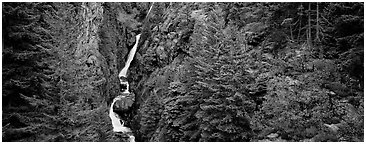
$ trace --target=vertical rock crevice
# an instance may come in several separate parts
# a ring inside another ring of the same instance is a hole
[[[118,11],[121,4],[117,3],[104,3],[103,6],[104,10],[102,24],[99,29],[98,34],[100,38],[99,47],[99,51],[104,59],[102,68],[103,74],[106,80],[101,89],[101,93],[108,105],[112,102],[113,98],[117,96],[119,93],[118,71],[124,66],[122,65],[125,61],[125,57],[128,53],[127,45],[126,44],[127,40],[125,34],[126,36],[126,26],[122,25],[117,21]]]
[[[76,67],[80,68],[76,70],[79,86],[83,87],[83,93],[89,98],[85,101],[91,102],[92,107],[98,107],[93,105],[97,105],[103,101],[100,97],[98,87],[106,81],[102,71],[103,67],[104,59],[99,50],[98,44],[100,40],[98,34],[99,28],[103,19],[103,9],[100,3],[82,3],[80,15],[81,15],[81,22],[79,26],[80,33],[77,37],[77,43],[74,55]]]

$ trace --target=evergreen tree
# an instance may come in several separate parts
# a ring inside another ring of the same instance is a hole
[[[3,3],[3,45],[2,62],[3,81],[2,100],[3,107],[2,132],[3,141],[125,141],[113,133],[108,115],[109,105],[112,99],[119,94],[117,71],[122,68],[129,50],[135,43],[135,34],[142,33],[134,60],[129,71],[130,90],[136,94],[136,100],[128,111],[125,125],[131,128],[138,141],[258,141],[284,141],[363,141],[363,102],[363,3],[358,2],[336,3],[195,3],[155,3],[146,19],[146,15],[152,3],[71,3]]]
[[[140,130],[142,134],[141,139],[150,140],[157,129],[159,127],[158,124],[160,117],[161,106],[159,103],[158,97],[155,92],[153,95],[149,97],[145,103],[143,105],[141,111],[141,118],[140,123],[141,127]]]
[[[3,129],[5,132],[3,136],[3,141],[12,141],[27,138],[32,136],[39,137],[35,134],[43,133],[44,134],[55,129],[55,125],[50,124],[54,118],[52,115],[56,115],[58,111],[58,90],[56,87],[55,67],[56,62],[54,59],[56,55],[53,53],[55,41],[53,37],[52,27],[47,20],[49,14],[53,13],[54,9],[50,3],[2,3],[3,7],[3,51],[2,55],[3,63],[3,88],[2,95],[3,99],[2,103],[3,107]]]
[[[194,119],[191,121],[186,121],[182,127],[187,138],[190,137],[189,140],[210,141],[249,141],[251,132],[249,118],[247,112],[251,102],[238,88],[245,87],[245,83],[241,83],[244,77],[239,78],[240,68],[241,63],[234,57],[241,57],[236,55],[240,48],[236,45],[234,41],[230,40],[228,35],[225,35],[223,31],[225,27],[221,9],[218,5],[208,3],[208,8],[206,9],[206,17],[203,22],[196,25],[197,33],[193,33],[192,53],[195,53],[195,58],[193,61],[194,71],[193,69],[194,76],[191,80],[195,82],[191,89],[190,93],[184,96],[180,102],[181,104],[185,104],[186,108],[190,112],[183,112],[182,116],[184,116],[188,119]]]

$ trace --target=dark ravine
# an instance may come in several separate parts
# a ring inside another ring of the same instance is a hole
[[[127,120],[136,134],[136,140],[141,139],[141,135],[138,130],[140,129],[141,108],[149,97],[158,90],[159,98],[163,92],[168,90],[160,90],[149,86],[157,84],[150,83],[156,78],[156,74],[163,73],[168,69],[174,69],[181,67],[178,63],[182,63],[187,54],[178,51],[185,51],[183,45],[189,38],[189,36],[182,36],[189,28],[180,27],[180,29],[168,28],[179,23],[178,19],[173,19],[178,16],[170,11],[174,10],[169,8],[169,11],[160,11],[160,13],[156,13],[155,9],[160,9],[165,6],[158,2],[153,8],[149,17],[145,18],[142,22],[142,36],[137,52],[128,72],[128,80],[130,84],[131,92],[135,93],[136,97],[135,106],[133,106],[134,111],[131,118],[127,118]],[[128,25],[124,25],[114,16],[118,16],[120,11],[123,4],[118,4],[104,3],[104,19],[100,29],[99,36],[101,37],[100,50],[105,59],[109,69],[104,68],[104,73],[108,83],[105,83],[103,93],[105,93],[108,104],[113,96],[113,95],[117,95],[116,88],[118,88],[116,81],[116,69],[121,70],[128,54],[129,48],[129,41],[134,38],[134,31],[141,31],[137,29],[132,29]],[[160,56],[156,62],[148,60],[155,51],[157,52],[156,56]],[[153,23],[160,19],[169,19],[165,22]],[[163,40],[156,41],[152,38]],[[166,33],[170,33],[167,35],[162,35]],[[150,82],[149,84],[145,83]]]
[[[141,29],[130,27],[136,23],[124,23],[119,20],[118,15],[128,15],[126,11],[123,9],[124,3],[104,3],[103,7],[105,10],[103,20],[103,24],[100,29],[99,36],[101,40],[99,44],[100,50],[106,61],[106,66],[103,71],[107,81],[104,85],[104,90],[102,91],[106,97],[107,103],[109,106],[111,101],[119,92],[119,87],[118,82],[116,78],[118,78],[118,72],[124,67],[123,63],[124,64],[127,59],[128,53],[131,49],[131,44],[130,42],[134,43],[134,38],[137,31],[141,31]],[[141,64],[141,55],[143,55],[140,49],[148,49],[146,43],[144,48],[139,47],[134,60],[132,61],[130,69],[127,74],[130,85],[131,92],[136,94],[136,100],[133,105],[132,109],[130,116],[137,116],[135,117],[130,117],[125,119],[127,123],[136,134],[136,139],[139,140],[139,135],[138,131],[139,125],[137,112],[139,109],[139,107],[144,100],[141,96],[140,89],[144,89],[146,88],[136,86],[136,83],[144,83],[145,81],[140,79],[147,79],[147,76],[137,75],[136,69],[143,66]],[[145,41],[149,41],[149,23],[145,24],[141,24],[144,26],[144,30],[142,36],[143,37],[140,43],[144,44]],[[131,20],[138,23],[136,25],[139,25],[138,18]],[[148,20],[144,20],[141,22],[145,22]]]
[[[363,9],[363,4],[357,3],[332,4],[326,3],[179,3],[172,2],[156,3],[147,2],[136,3],[84,2],[82,3],[47,3],[23,4],[18,10],[14,10],[19,4],[3,4],[3,19],[3,23],[7,26],[3,54],[3,121],[3,141],[86,141],[113,142],[128,141],[124,134],[114,134],[109,113],[113,99],[122,93],[118,75],[125,63],[129,53],[136,42],[136,35],[141,34],[136,53],[127,72],[130,92],[134,94],[135,100],[123,119],[132,132],[137,142],[188,141],[362,141],[363,130],[357,128],[364,126],[363,122],[363,48],[362,44],[363,32],[358,32],[359,23],[363,23],[363,17],[353,11]],[[315,4],[322,9],[321,14],[331,22],[340,24],[331,26],[322,24],[328,37],[317,43],[312,43],[315,47],[308,46],[305,29],[307,20],[301,19],[298,14],[306,15],[303,5],[315,11]],[[18,19],[9,22],[14,15],[22,16],[25,21],[30,16],[49,33],[51,42],[45,44],[32,41],[23,44],[24,41],[37,40],[36,36],[45,34],[43,29],[37,27],[25,32],[34,31],[34,36],[30,34],[19,38],[15,33],[23,29],[17,25],[12,26]],[[49,47],[47,58],[36,61],[33,65],[46,68],[33,69],[37,73],[25,73],[32,70],[27,67],[29,63],[17,63],[34,57],[12,50],[18,47],[28,50],[15,43],[39,47]],[[355,31],[345,33],[343,25],[351,24],[357,26]],[[18,71],[26,71],[23,75],[13,74]],[[297,27],[287,27],[285,21]],[[347,17],[342,13],[349,13],[352,17]],[[337,17],[348,19],[342,22]]]

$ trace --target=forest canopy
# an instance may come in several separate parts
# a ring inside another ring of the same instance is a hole
[[[242,141],[261,142],[265,141],[314,142],[338,141],[357,142],[364,141],[364,97],[363,93],[364,73],[364,2],[217,2],[198,3],[186,2],[126,2],[122,3],[54,2],[2,2],[2,141],[99,141],[127,141],[113,133],[108,111],[113,99],[121,93],[118,78],[118,74],[125,64],[128,54],[134,44],[138,44],[137,52],[127,73],[127,80],[131,91],[135,96],[131,109],[126,112],[124,119],[138,141],[154,141],[233,142]],[[137,34],[141,34],[140,40],[136,42]]]

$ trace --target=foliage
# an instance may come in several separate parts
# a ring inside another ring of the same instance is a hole
[[[141,117],[140,126],[141,124],[140,132],[144,134],[142,137],[142,139],[144,139],[151,138],[157,128],[157,124],[160,118],[161,104],[160,105],[156,94],[155,94],[151,96],[150,96],[142,107],[143,107],[141,110]]]
[[[223,34],[224,23],[221,15],[221,9],[216,6],[211,5],[212,7],[205,9],[206,19],[202,22],[196,23],[195,32],[192,36],[193,37],[191,53],[195,53],[195,60],[192,60],[194,77],[190,78],[194,83],[191,88],[191,91],[178,99],[178,103],[182,107],[186,107],[180,116],[178,125],[182,126],[184,134],[183,138],[190,138],[186,140],[213,141],[244,141],[249,139],[250,129],[247,111],[250,111],[250,101],[246,101],[244,95],[237,91],[238,83],[242,81],[243,77],[236,79],[236,75],[240,75],[235,62],[233,53],[236,51],[232,48],[239,48],[229,44],[234,43]]]
[[[363,141],[364,128],[363,63],[363,3],[352,2],[340,3],[313,2],[309,3],[213,3],[155,3],[148,17],[146,15],[152,3],[3,3],[3,133],[3,141],[126,141],[113,134],[108,115],[109,106],[113,98],[120,95],[117,76],[125,61],[129,51],[135,42],[135,34],[142,33],[137,52],[128,73],[129,88],[135,95],[134,101],[127,113],[126,123],[133,131],[137,141]]]
[[[3,141],[10,141],[29,140],[38,138],[45,134],[53,131],[57,128],[52,124],[54,116],[58,109],[58,89],[55,84],[55,65],[56,61],[53,60],[55,55],[53,50],[55,42],[50,24],[47,20],[47,15],[54,12],[52,5],[45,3],[3,3],[3,51],[2,55],[3,63],[3,89],[2,93],[3,117]]]

